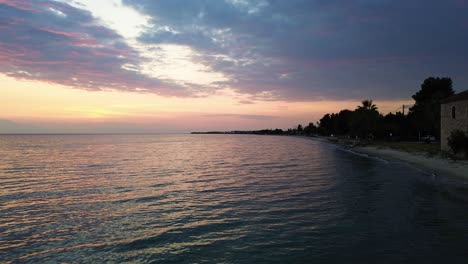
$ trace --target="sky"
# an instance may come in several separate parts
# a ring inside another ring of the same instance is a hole
[[[429,76],[452,77],[457,92],[468,90],[468,0],[340,0],[82,0],[0,0],[0,133],[177,133],[195,131],[277,128],[286,128],[317,121],[326,113],[355,108],[362,99],[374,99],[382,113],[395,112],[404,104],[412,104],[411,95],[418,91],[423,80]]]

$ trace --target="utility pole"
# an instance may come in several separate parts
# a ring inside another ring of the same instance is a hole
[[[402,107],[403,113],[404,116],[405,114],[405,105],[403,105]]]

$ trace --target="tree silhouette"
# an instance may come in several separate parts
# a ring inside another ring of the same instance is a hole
[[[377,111],[378,109],[378,108],[373,102],[373,100],[366,99],[368,100],[364,100],[360,103],[363,105],[357,107],[358,110],[362,110]]]
[[[439,137],[440,133],[440,105],[442,100],[454,94],[452,87],[452,80],[449,78],[440,78],[430,77],[425,80],[421,86],[421,90],[412,96],[415,101],[415,105],[410,109],[409,116],[413,123],[420,132],[427,133]]]
[[[361,101],[362,105],[358,106],[353,115],[351,125],[353,133],[358,136],[364,138],[373,137],[376,131],[377,131],[380,115],[378,111],[378,107],[373,103],[373,101],[368,99],[368,100]]]
[[[311,135],[317,132],[317,129],[313,123],[309,123],[309,125],[305,126],[303,129],[303,133],[306,135]]]
[[[297,129],[298,132],[302,132],[303,128],[304,127],[300,124],[298,124]]]

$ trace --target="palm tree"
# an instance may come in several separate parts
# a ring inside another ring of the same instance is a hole
[[[356,134],[363,138],[370,137],[376,130],[377,124],[379,119],[379,115],[378,108],[373,102],[373,101],[368,99],[361,102],[362,105],[358,106],[356,110],[353,115],[352,122],[352,131]]]
[[[364,100],[361,102],[362,104],[363,105],[356,107],[360,110],[364,110],[377,111],[378,109],[378,108],[373,102],[373,100],[372,100],[366,99],[368,100]]]

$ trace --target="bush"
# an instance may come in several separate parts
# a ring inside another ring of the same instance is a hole
[[[452,131],[450,136],[447,138],[448,142],[448,145],[455,155],[456,154],[463,154],[466,156],[468,153],[468,137],[463,131],[459,130],[456,130]]]

